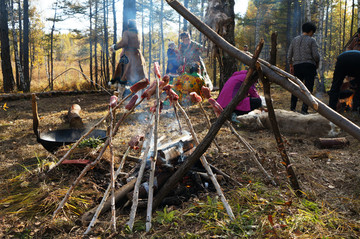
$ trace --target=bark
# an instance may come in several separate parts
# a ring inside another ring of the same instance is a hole
[[[16,84],[19,91],[23,91],[24,87],[24,77],[21,64],[19,53],[18,45],[17,36],[15,28],[15,21],[13,12],[14,12],[13,0],[11,0],[11,10],[9,11],[11,16],[12,29],[13,39],[14,52],[16,65],[16,80],[17,84]]]
[[[98,56],[97,51],[98,39],[97,35],[98,29],[98,0],[95,0],[95,18],[94,35],[94,53],[95,67],[94,71],[95,75],[95,89],[98,89],[99,80],[98,77]]]
[[[344,17],[343,20],[343,27],[342,42],[342,46],[344,49],[345,41],[345,37],[346,33],[345,35],[346,27],[346,19],[347,9],[346,11],[347,5],[347,0],[345,0],[344,14],[343,17]]]
[[[150,0],[150,7],[149,24],[149,67],[148,76],[150,77],[152,62],[152,19],[153,15],[152,17],[153,11],[153,2],[154,1]]]
[[[5,0],[0,0],[0,30],[1,52],[1,63],[3,79],[3,89],[6,93],[10,92],[14,90],[15,81],[11,65],[10,52],[9,32],[8,25],[8,19],[7,8]]]
[[[163,10],[164,12],[164,0],[161,0],[161,13],[160,20],[161,42],[161,46],[162,64],[162,74],[165,75],[166,68],[165,59],[165,51],[164,36],[163,19],[164,19],[163,14],[164,16]]]
[[[108,30],[108,26],[107,28],[108,22],[108,13],[107,8],[108,10],[107,3],[108,2],[107,0],[103,0],[103,10],[104,18],[103,16],[104,32],[104,40],[103,49],[105,54],[104,55],[104,75],[103,84],[101,85],[106,85],[106,82],[108,82],[110,78],[109,65],[109,57]]]
[[[114,44],[118,43],[117,42],[117,26],[116,15],[116,11],[115,0],[112,0],[113,17],[114,30],[113,43]],[[115,51],[114,53],[113,51],[112,56],[111,62],[112,66],[113,72],[115,71],[116,57]]]
[[[29,7],[28,0],[24,0],[23,4],[24,8],[24,27],[23,32],[24,30],[23,52],[24,56],[23,65],[24,83],[24,92],[30,92],[30,80],[31,82],[29,71],[29,38],[30,32],[29,13]]]
[[[89,0],[89,8],[90,13],[89,18],[90,27],[89,34],[89,39],[90,57],[89,65],[90,75],[90,79],[91,89],[94,89],[95,87],[95,85],[93,79],[93,33],[92,26],[93,26],[92,22],[93,18],[92,7],[93,1],[91,0]]]
[[[324,41],[323,33],[324,35],[324,20],[323,22],[324,16],[324,11],[325,5],[324,0],[320,0],[319,5],[319,21],[318,38],[317,38],[319,46],[319,51],[320,53],[323,48],[324,44],[323,39]],[[320,78],[316,77],[316,91],[318,92],[325,93],[325,77],[324,72],[325,74],[324,63],[324,59],[323,57],[320,61],[318,71]]]

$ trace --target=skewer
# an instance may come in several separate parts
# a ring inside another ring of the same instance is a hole
[[[200,159],[200,160],[202,164],[206,170],[221,200],[231,220],[234,220],[235,218],[231,208],[226,199],[215,176],[212,171],[204,155],[202,155]],[[199,139],[198,139],[191,122],[190,119],[185,111],[177,101],[176,105],[185,117],[187,124],[193,137],[195,141],[196,145],[199,145]]]

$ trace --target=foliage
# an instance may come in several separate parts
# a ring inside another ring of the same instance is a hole
[[[104,143],[100,138],[91,137],[87,139],[85,139],[81,142],[80,143],[78,147],[83,148],[85,147],[96,148],[100,145]]]

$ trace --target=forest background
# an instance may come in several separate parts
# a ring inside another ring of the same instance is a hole
[[[54,1],[51,8],[45,14],[53,17],[43,19],[39,1],[19,0],[0,0],[1,60],[0,88],[2,93],[13,92],[36,92],[48,90],[70,90],[96,88],[107,85],[121,51],[112,56],[108,50],[110,45],[121,39],[122,23],[131,18],[136,18],[142,41],[142,50],[150,76],[153,62],[158,61],[164,73],[166,66],[166,53],[168,40],[178,43],[178,34],[183,31],[190,31],[193,40],[203,43],[205,39],[200,32],[169,7],[164,0],[137,1],[123,0],[79,0],[75,1],[59,0]],[[268,59],[270,52],[270,37],[273,32],[277,32],[277,66],[287,70],[286,53],[292,38],[301,33],[301,24],[307,21],[313,21],[318,27],[315,37],[319,45],[322,59],[317,80],[317,90],[324,92],[331,82],[332,70],[338,54],[342,52],[345,44],[354,34],[359,26],[359,3],[351,0],[249,0],[248,4],[236,5],[245,14],[239,14],[240,10],[234,9],[236,0],[226,0],[223,6],[227,4],[231,7],[235,25],[232,44],[241,49],[244,44],[249,45],[249,49],[252,53],[260,39],[264,39],[265,43],[261,58]],[[205,60],[209,74],[215,86],[223,84],[232,72],[221,76],[221,65],[218,58],[208,54]],[[217,1],[191,0],[182,0],[181,3],[202,20],[208,15],[208,5]],[[239,69],[240,62],[235,62],[236,67],[231,69]]]

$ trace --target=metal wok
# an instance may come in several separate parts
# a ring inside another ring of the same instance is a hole
[[[68,145],[74,143],[84,135],[89,130],[85,129],[63,129],[59,130],[49,131],[44,133],[40,133],[39,137],[37,137],[37,142],[38,142],[47,150],[52,153],[54,152],[60,147],[64,145]],[[104,130],[99,130],[95,129],[84,139],[91,138],[98,138],[104,140],[106,139],[106,131]]]
[[[53,153],[60,147],[64,145],[68,145],[74,143],[84,135],[89,130],[85,129],[63,129],[45,132],[46,133],[40,133],[38,129],[39,121],[37,105],[36,99],[36,95],[32,93],[32,99],[33,121],[33,129],[39,143],[47,150],[52,153]],[[94,138],[98,138],[104,140],[106,139],[106,130],[94,129],[85,139],[93,137]]]

